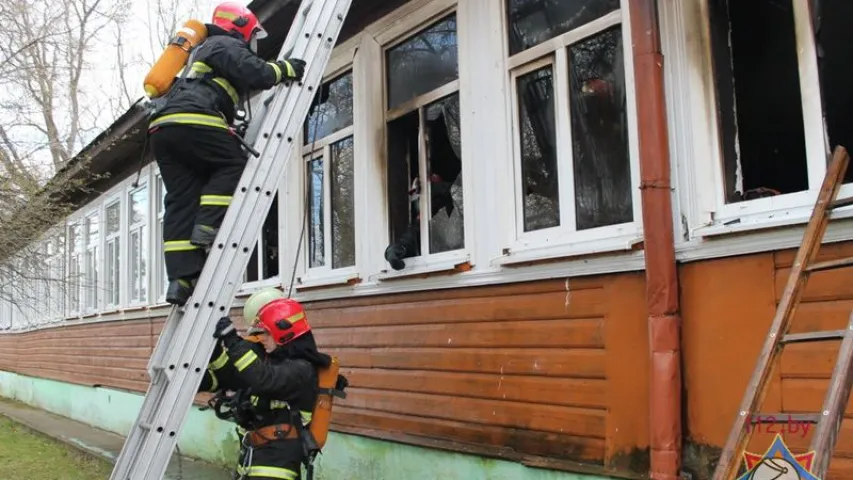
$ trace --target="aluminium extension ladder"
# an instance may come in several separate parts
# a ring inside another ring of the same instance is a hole
[[[805,422],[817,424],[808,450],[816,452],[811,473],[820,479],[824,479],[833,453],[844,412],[853,386],[853,312],[845,330],[824,331],[790,334],[790,328],[810,273],[853,266],[853,258],[849,258],[815,263],[833,210],[839,208],[853,205],[853,197],[836,200],[848,166],[849,157],[845,148],[837,147],[828,168],[813,211],[794,261],[783,295],[739,409],[736,419],[714,473],[713,480],[732,480],[739,471],[740,455],[746,447],[753,429],[748,426],[754,423],[771,423],[786,424],[792,421]],[[838,356],[820,412],[806,415],[771,414],[757,413],[766,395],[774,369],[780,361],[783,348],[786,344],[829,341],[841,340]]]
[[[279,55],[279,60],[293,56],[304,59],[307,63],[302,83],[290,85],[284,83],[272,89],[263,105],[264,114],[252,123],[246,141],[261,153],[257,159],[250,156],[193,294],[184,307],[173,306],[147,366],[151,381],[141,409],[114,467],[110,480],[161,480],[164,475],[216,342],[213,334],[217,319],[228,314],[259,233],[291,154],[298,131],[307,115],[350,7],[351,0],[303,0]]]

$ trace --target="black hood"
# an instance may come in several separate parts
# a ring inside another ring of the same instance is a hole
[[[280,359],[302,359],[307,361],[317,367],[328,367],[331,363],[331,357],[318,351],[314,337],[312,332],[309,332],[284,345],[280,345],[274,351],[270,353],[270,357]]]

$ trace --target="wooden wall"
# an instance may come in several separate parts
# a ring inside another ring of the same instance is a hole
[[[685,435],[690,442],[685,460],[689,469],[699,473],[699,478],[709,478],[706,466],[712,464],[725,441],[786,283],[795,250],[692,263],[681,268],[682,305],[684,318],[683,337],[687,420]],[[795,344],[786,348],[763,408],[763,412],[812,413],[820,411],[828,380],[835,362],[839,342],[835,341],[809,345]],[[814,274],[810,280],[792,328],[794,332],[840,329],[845,328],[853,306],[853,268]],[[853,409],[848,406],[828,478],[853,478]],[[782,426],[765,427],[755,434],[748,448],[759,455],[767,449],[777,433],[781,433],[794,453],[805,453],[812,435],[803,433],[802,426],[795,432],[786,432]],[[818,261],[853,256],[853,243],[825,246]]]
[[[348,398],[336,405],[335,430],[426,446],[503,457],[535,465],[592,472],[612,471],[621,475],[647,471],[648,363],[644,278],[642,273],[569,280],[561,280],[358,299],[318,302],[306,306],[320,346],[340,359],[351,384]],[[50,329],[15,335],[0,335],[0,369],[89,385],[96,384],[144,392],[148,384],[145,368],[163,321],[159,320],[118,322]]]

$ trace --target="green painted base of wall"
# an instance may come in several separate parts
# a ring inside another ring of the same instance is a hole
[[[462,454],[457,454],[343,434],[331,433],[323,453],[319,458],[315,470],[315,480],[362,479],[376,480],[421,479],[475,480],[591,480],[608,478],[585,475],[578,475],[525,467],[516,463]],[[94,388],[26,376],[0,370],[0,396],[16,400],[38,408],[125,436],[132,427],[143,401],[143,396],[107,388]],[[237,457],[237,438],[231,423],[221,421],[210,412],[193,407],[177,443],[183,454],[215,463],[231,466]]]

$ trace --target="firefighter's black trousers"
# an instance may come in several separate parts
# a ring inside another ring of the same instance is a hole
[[[190,125],[168,125],[150,132],[150,142],[166,189],[163,231],[164,251],[168,280],[197,277],[202,270],[206,256],[203,248],[190,244],[190,237],[195,225],[219,228],[246,163],[246,157],[237,138],[225,129]]]
[[[236,473],[231,476],[238,479],[253,480],[301,480],[301,462],[303,454],[303,448],[301,439],[289,439],[287,440],[277,440],[252,449],[242,446]]]

